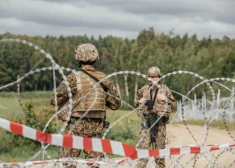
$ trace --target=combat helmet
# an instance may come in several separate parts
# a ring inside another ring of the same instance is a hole
[[[98,50],[97,49],[94,45],[89,43],[85,43],[80,45],[75,48],[75,60],[76,60],[80,62],[96,62],[99,58]]]
[[[155,66],[150,68],[149,67],[148,73],[148,77],[161,77],[162,75],[162,73],[161,73],[159,68]]]

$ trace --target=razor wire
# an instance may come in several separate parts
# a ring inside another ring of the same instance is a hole
[[[23,76],[18,79],[16,81],[0,87],[0,91],[1,90],[15,84],[18,84],[27,77],[34,74],[34,73],[38,73],[42,71],[53,71],[53,76],[54,90],[55,88],[55,75],[54,71],[57,70],[62,76],[62,77],[66,82],[68,94],[69,95],[68,116],[66,120],[63,124],[63,126],[58,133],[62,133],[67,125],[70,119],[72,113],[71,108],[72,110],[72,104],[74,103],[72,99],[71,89],[63,72],[64,70],[73,72],[76,71],[69,68],[60,67],[54,60],[51,55],[47,53],[42,49],[38,47],[38,46],[24,40],[16,39],[2,39],[0,42],[16,42],[25,44],[37,50],[42,54],[46,56],[43,58],[48,58],[52,64],[52,67],[44,67],[40,69],[32,70],[34,69],[31,70]],[[209,82],[212,82],[216,80],[226,80],[231,82],[235,81],[234,79],[227,78],[205,79],[201,76],[195,73],[187,71],[174,71],[174,72],[163,75],[159,80],[159,81],[163,79],[172,75],[180,74],[184,74],[183,73],[192,75],[195,77],[197,77],[203,81],[191,89],[187,94],[182,96],[183,100],[182,102],[184,102],[185,98],[188,98],[188,95],[196,88],[205,83],[206,83],[210,90],[212,94],[212,98],[214,103],[215,101],[215,94],[213,89]],[[141,72],[129,71],[120,71],[108,75],[103,79],[100,82],[113,76],[130,74],[139,76],[147,79],[149,78],[145,75],[140,73]],[[102,138],[106,138],[105,137],[110,130],[120,121],[135,111],[138,115],[138,112],[136,108],[131,106],[128,102],[121,100],[123,104],[124,103],[126,104],[133,110],[127,114],[116,121],[107,129]],[[57,114],[61,112],[55,109],[55,114],[48,121],[43,130],[44,133],[46,129],[49,124],[54,118],[57,118]],[[228,129],[226,125],[225,115],[226,105],[224,108],[223,119],[226,129],[228,133],[231,137],[234,140],[233,136],[231,134]],[[206,113],[202,111],[202,113],[205,117],[206,122],[204,127],[208,128],[206,137],[208,136],[209,128],[208,126],[210,122],[207,121]],[[187,124],[183,117],[184,124],[195,141],[196,142],[197,142],[193,135],[187,126]],[[178,163],[181,167],[187,166],[193,159],[194,161],[194,157],[188,161],[184,166],[182,164]],[[44,146],[43,143],[41,149],[39,152],[41,151],[46,152],[46,149],[49,145]],[[18,91],[18,99],[21,107],[23,108],[20,97],[20,91]],[[96,85],[98,84],[95,84],[91,81],[90,81],[93,87],[92,91],[93,89],[96,93]],[[184,108],[182,103],[182,117],[185,114],[183,110]],[[89,112],[89,108],[84,115],[80,118],[82,118]],[[10,111],[6,107],[2,106],[5,110]],[[215,165],[216,159],[214,158],[215,160],[213,165]],[[175,162],[179,162],[178,158]],[[231,100],[234,95],[234,92],[231,98]],[[96,98],[92,105],[93,106],[95,102]],[[151,128],[151,126],[148,130],[148,133]],[[158,121],[158,120],[154,123],[155,125]],[[205,159],[210,162],[212,162],[212,161]],[[58,122],[57,119],[56,119],[56,123]],[[29,160],[36,158],[34,157]],[[167,102],[165,104],[167,107]],[[76,124],[80,121],[78,120]],[[203,144],[203,142],[201,146],[205,145]],[[222,84],[219,83],[219,85],[222,85]],[[205,139],[204,143],[207,140]],[[233,162],[230,165],[232,166]],[[166,112],[164,109],[164,113]],[[225,86],[223,85],[224,88]],[[154,126],[153,124],[152,127]]]

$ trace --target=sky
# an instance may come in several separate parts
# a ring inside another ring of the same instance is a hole
[[[0,0],[0,35],[9,32],[14,34],[34,36],[38,35],[44,37],[48,35],[57,37],[62,36],[84,35],[93,36],[96,38],[100,35],[104,37],[108,35],[125,38],[136,39],[141,30],[153,27],[156,33],[162,33],[169,34],[170,31],[173,31],[175,35],[182,35],[186,34],[191,35],[196,34],[198,38],[208,37],[217,38],[222,38],[226,36],[230,38],[235,38],[235,16],[234,12],[235,4],[235,0]]]

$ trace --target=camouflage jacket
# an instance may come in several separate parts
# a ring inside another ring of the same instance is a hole
[[[85,112],[89,111],[85,117],[94,118],[105,118],[106,112],[106,106],[113,110],[118,109],[121,103],[118,92],[117,93],[116,87],[112,84],[110,80],[106,79],[101,82],[106,86],[108,90],[106,94],[104,90],[99,83],[98,83],[88,75],[81,71],[77,71],[72,73],[67,76],[68,85],[70,86],[73,100],[72,115],[74,117],[81,117]],[[65,80],[60,83],[60,84],[56,89],[56,94],[58,110],[62,111],[58,117],[63,120],[67,117],[69,100],[69,94],[67,85]],[[102,72],[98,71],[93,67],[88,65],[83,68],[86,71],[100,80],[106,76]],[[55,93],[51,93],[51,104],[55,106]]]
[[[154,111],[157,116],[162,116],[160,115],[164,114],[164,116],[169,117],[170,115],[170,114],[175,107],[176,106],[175,99],[172,94],[170,90],[166,85],[162,84],[158,84],[158,90],[155,101],[153,107],[153,113]],[[145,105],[138,102],[141,98],[145,98],[146,102],[147,100],[151,100],[150,95],[150,91],[151,85],[145,85],[140,89],[138,90],[137,97],[135,101],[135,102],[138,107],[139,112],[142,113],[148,114],[148,107]],[[155,94],[157,89],[153,87],[152,88],[152,100],[155,98],[153,98]]]

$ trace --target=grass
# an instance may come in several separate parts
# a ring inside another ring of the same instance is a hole
[[[15,92],[0,92],[0,117],[8,119],[11,119],[15,117],[13,116],[18,116],[23,117],[24,115],[22,108],[20,105],[20,101],[21,103],[23,104],[27,102],[32,102],[34,105],[35,111],[38,112],[42,111],[43,109],[44,108],[50,106],[49,101],[49,99],[51,92],[38,91],[34,92],[29,92],[21,93],[20,96],[20,100],[19,102],[17,95]]]
[[[120,120],[113,126],[111,125],[114,123],[123,116],[131,112],[132,111],[119,110],[115,111],[113,115],[113,111],[109,111],[108,109],[107,114],[107,118],[106,120],[110,122],[110,127],[108,128],[111,128],[109,132],[106,137],[109,139],[120,141],[133,145],[135,145],[137,140],[140,127],[140,122],[139,118],[135,112],[132,112],[131,114],[124,118]]]
[[[0,97],[0,116],[1,118],[12,119],[15,117],[22,117],[22,115],[24,115],[23,111],[19,103],[19,102],[15,96],[15,98],[11,97]]]
[[[10,152],[4,153],[0,152],[0,160],[4,161],[5,162],[24,162],[26,161],[37,153],[40,149],[39,147],[35,148],[28,148],[24,146],[19,146],[21,147],[13,148]],[[44,160],[55,158],[58,158],[58,147],[52,146],[51,146],[46,150],[47,154],[44,155]],[[35,161],[42,160],[43,156],[42,152],[41,154],[40,154],[31,161]]]

